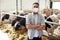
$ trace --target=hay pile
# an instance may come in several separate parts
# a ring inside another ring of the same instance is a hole
[[[15,31],[11,25],[12,24],[4,24],[0,23],[0,30],[1,30],[6,33],[7,33],[10,39],[11,40],[27,40],[27,33],[26,29],[21,29],[17,31]]]
[[[3,32],[8,34],[10,40],[27,40],[27,32],[26,28],[18,30],[19,31],[15,31],[13,27],[12,28],[11,24],[2,23],[1,21],[0,26],[0,30],[4,31]],[[45,38],[43,35],[42,40],[48,40],[46,36]]]

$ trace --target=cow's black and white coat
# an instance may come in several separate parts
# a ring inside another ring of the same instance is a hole
[[[8,20],[10,16],[9,14],[5,14],[2,18],[2,20],[3,22],[6,18]]]
[[[17,30],[21,27],[24,26],[25,28],[26,24],[25,26],[26,22],[26,18],[21,17],[17,17],[12,21],[11,25],[15,27],[15,30]]]

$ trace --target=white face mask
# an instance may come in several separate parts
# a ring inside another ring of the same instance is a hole
[[[35,8],[34,7],[33,12],[38,12],[39,10],[39,8]]]

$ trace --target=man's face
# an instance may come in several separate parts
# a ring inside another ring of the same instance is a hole
[[[37,4],[33,4],[33,11],[34,13],[38,13],[39,9],[39,5]]]
[[[33,8],[39,8],[39,5],[37,4],[33,4]]]

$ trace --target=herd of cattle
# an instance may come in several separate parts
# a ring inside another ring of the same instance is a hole
[[[26,24],[26,18],[20,17],[17,16],[16,18],[12,20],[11,25],[12,26],[14,26],[15,30],[17,30],[21,27],[24,26],[22,27],[26,27],[25,22]],[[6,13],[3,17],[2,15],[2,21],[8,20],[9,19],[11,15],[7,14]]]

